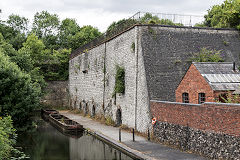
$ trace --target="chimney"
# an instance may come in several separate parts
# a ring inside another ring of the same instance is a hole
[[[236,65],[234,61],[233,64],[233,71],[236,71]]]

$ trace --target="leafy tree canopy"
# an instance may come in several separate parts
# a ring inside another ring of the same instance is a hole
[[[28,19],[24,17],[20,17],[19,15],[15,15],[13,14],[9,16],[7,22],[8,26],[21,33],[27,33],[28,29],[28,25],[29,21]]]
[[[205,18],[205,22],[204,20],[203,25],[208,27],[225,28],[235,28],[240,29],[240,0],[226,0],[220,5],[215,5],[211,7],[208,11],[208,14],[204,16]]]
[[[19,127],[20,126],[24,126],[22,125],[26,124],[29,119],[30,115],[31,112],[38,107],[41,94],[41,90],[40,86],[36,83],[33,83],[29,74],[26,73],[21,71],[21,70],[15,63],[11,62],[9,57],[3,53],[2,49],[0,47],[0,104],[0,116],[4,116],[11,115],[13,119],[14,124]]]

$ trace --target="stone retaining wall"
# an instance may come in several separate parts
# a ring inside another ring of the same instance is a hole
[[[68,94],[68,81],[48,81],[47,84],[47,86],[45,90],[46,91],[46,95],[42,98],[41,103],[48,106],[55,107],[64,107],[69,105]]]
[[[184,150],[188,150],[204,155],[213,159],[240,159],[240,104],[207,103],[199,105],[200,104],[190,104],[173,102],[155,101],[150,101],[151,107],[152,116],[157,118],[157,122],[153,126],[153,132],[154,138],[158,141],[170,144],[178,147]]]
[[[162,143],[165,143],[176,146],[181,149],[191,151],[208,157],[212,159],[234,159],[239,160],[240,158],[240,137],[231,136],[226,134],[222,134],[211,132],[205,132],[201,130],[190,128],[186,126],[177,125],[175,124],[171,124],[167,122],[156,122],[153,128],[153,133],[156,140]]]

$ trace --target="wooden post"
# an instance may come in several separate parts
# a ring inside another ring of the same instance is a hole
[[[119,140],[121,143],[121,128],[119,128]]]
[[[135,137],[134,128],[133,129],[133,143],[135,141]]]
[[[150,132],[148,127],[148,141],[150,141]]]

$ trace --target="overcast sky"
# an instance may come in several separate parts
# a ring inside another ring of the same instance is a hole
[[[117,21],[123,18],[127,18],[139,11],[147,12],[162,13],[190,14],[193,15],[202,15],[206,14],[208,9],[213,5],[217,4],[221,4],[224,0],[0,0],[0,9],[3,11],[0,15],[0,19],[6,20],[10,14],[15,14],[26,17],[31,20],[36,12],[40,12],[44,10],[48,11],[48,12],[57,14],[62,21],[65,18],[75,18],[80,26],[87,25],[91,25],[98,28],[103,32],[113,21]]]

